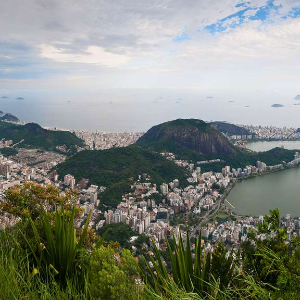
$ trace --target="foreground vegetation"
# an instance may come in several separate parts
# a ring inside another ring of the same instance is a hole
[[[158,299],[162,300],[173,299],[229,299],[299,299],[300,287],[300,241],[298,237],[294,237],[289,240],[286,230],[279,227],[279,210],[270,211],[258,228],[258,232],[248,232],[249,239],[237,253],[228,252],[223,244],[219,244],[212,253],[204,253],[201,236],[196,237],[194,247],[187,236],[170,239],[167,243],[167,250],[163,252],[158,249],[153,242],[143,238],[142,243],[147,242],[153,249],[135,256],[129,251],[123,248],[110,237],[110,242],[106,241],[107,232],[102,232],[102,237],[96,236],[94,232],[88,228],[89,216],[81,229],[74,228],[74,220],[78,212],[72,203],[76,198],[75,193],[61,197],[53,190],[33,184],[28,184],[22,189],[15,188],[13,192],[6,192],[6,199],[9,205],[1,205],[1,213],[9,212],[19,217],[19,223],[0,232],[0,299],[134,299]],[[47,212],[41,208],[46,204],[54,209]],[[264,239],[260,238],[261,234],[265,235]],[[31,197],[33,205],[28,201]],[[30,214],[34,212],[34,220]]]

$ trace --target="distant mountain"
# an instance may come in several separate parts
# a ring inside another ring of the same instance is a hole
[[[8,99],[10,97],[4,96],[2,96],[1,99]]]
[[[251,135],[252,133],[248,130],[242,127],[232,124],[226,122],[222,122],[216,121],[215,122],[211,122],[210,125],[211,125],[219,131],[230,136],[235,135]]]
[[[295,151],[278,148],[265,152],[256,153],[243,150],[235,146],[220,132],[216,129],[216,125],[211,125],[200,120],[192,119],[181,119],[173,121],[167,122],[153,127],[140,138],[136,144],[142,147],[156,150],[160,152],[165,151],[172,152],[180,159],[188,159],[195,163],[200,160],[203,160],[220,158],[223,162],[201,165],[201,171],[219,171],[226,165],[236,168],[242,168],[250,164],[255,165],[258,160],[263,161],[269,165],[274,165],[279,164],[283,161],[290,162],[293,158]],[[224,128],[230,130],[238,129],[232,126]],[[220,126],[225,124],[216,124]]]
[[[226,165],[236,168],[242,168],[250,164],[255,165],[258,159],[270,165],[280,164],[284,161],[288,162],[292,160],[294,156],[294,151],[276,148],[266,152],[254,153],[250,153],[242,150],[236,147],[220,132],[211,125],[200,120],[190,119],[180,119],[161,124],[153,127],[139,139],[135,145],[121,148],[114,148],[106,150],[86,150],[80,152],[68,159],[57,167],[58,174],[62,177],[67,174],[73,174],[78,182],[83,178],[89,179],[91,184],[96,184],[100,186],[106,186],[107,188],[101,195],[101,203],[111,206],[116,207],[121,200],[121,196],[130,191],[131,178],[136,178],[138,174],[146,173],[150,175],[152,183],[157,183],[168,182],[176,178],[182,183],[186,183],[185,176],[185,170],[179,167],[173,162],[166,159],[156,152],[167,151],[172,152],[180,159],[187,159],[195,163],[199,160],[205,159],[222,158],[221,162],[201,165],[201,172],[212,171],[216,171],[220,172],[222,167]]]
[[[149,130],[138,140],[136,144],[144,147],[153,149],[157,151],[168,151],[178,155],[183,158],[194,159],[221,158],[226,157],[226,158],[234,156],[241,152],[238,148],[231,144],[225,136],[211,125],[201,120],[193,119],[180,119],[168,122],[153,127]]]
[[[135,178],[142,173],[146,173],[151,176],[151,182],[159,184],[165,182],[167,183],[177,178],[182,184],[185,180],[185,171],[174,163],[170,161],[158,154],[152,151],[146,150],[136,146],[130,146],[122,148],[114,148],[106,150],[85,150],[78,153],[61,164],[57,168],[58,174],[62,177],[67,174],[72,174],[78,181],[83,178],[88,178],[92,184],[96,184],[100,186],[105,186],[108,188],[101,195],[101,203],[112,206],[116,206],[121,200],[122,195],[130,191],[131,178]]]
[[[9,113],[4,114],[6,115],[0,117],[0,120],[4,121],[15,122],[19,122],[20,120],[15,116]],[[3,113],[2,111],[1,113]]]
[[[11,123],[0,121],[0,139],[4,138],[13,140],[13,143],[17,143],[20,142],[19,147],[42,148],[48,150],[55,150],[57,146],[61,146],[65,145],[68,150],[73,151],[76,146],[84,146],[84,142],[80,139],[74,134],[70,132],[60,131],[52,131],[44,129],[39,125],[34,123],[29,123],[25,125],[18,125]]]
[[[17,97],[16,100],[24,100],[26,98],[21,97]]]
[[[300,100],[300,95],[298,95],[293,99],[297,100]]]

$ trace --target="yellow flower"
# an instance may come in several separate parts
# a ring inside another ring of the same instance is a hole
[[[30,211],[26,208],[25,208],[22,213],[25,217],[26,216],[30,214]]]
[[[39,273],[38,269],[36,268],[34,268],[32,274],[35,275]]]
[[[40,243],[40,246],[43,251],[46,247],[43,243]]]

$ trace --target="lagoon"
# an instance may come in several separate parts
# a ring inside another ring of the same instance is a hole
[[[270,209],[279,208],[281,215],[289,214],[294,217],[300,217],[300,167],[289,169],[270,174],[247,179],[237,183],[228,196],[227,199],[235,208],[231,210],[242,215],[248,215],[257,216],[267,214]]]
[[[286,149],[293,150],[295,149],[300,150],[300,141],[259,141],[255,142],[248,142],[245,146],[249,149],[257,152],[262,151],[267,151],[272,149],[276,147],[282,147]]]

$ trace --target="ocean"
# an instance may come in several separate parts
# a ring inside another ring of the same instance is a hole
[[[62,94],[51,92],[30,93],[25,91],[16,93],[7,93],[1,92],[0,97],[0,110],[14,114],[21,120],[26,122],[35,122],[46,127],[55,127],[64,129],[85,130],[95,130],[107,132],[120,132],[129,131],[138,132],[145,131],[157,124],[179,118],[196,118],[208,121],[225,121],[237,124],[287,126],[300,127],[299,117],[300,113],[300,105],[293,105],[300,102],[294,99],[295,95],[291,93],[280,94],[276,93],[249,92],[227,91],[165,90],[151,90],[143,89],[135,90],[105,90],[95,93],[84,93]],[[275,108],[270,106],[275,103],[280,103],[285,107]],[[16,100],[17,97],[24,97],[24,100]],[[1,97],[5,95],[9,96],[8,100]]]

